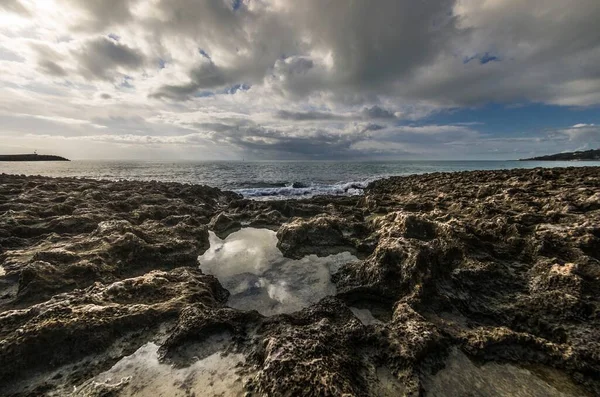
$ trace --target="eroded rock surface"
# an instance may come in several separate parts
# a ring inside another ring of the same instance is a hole
[[[0,395],[130,395],[136,380],[126,379],[99,384],[94,381],[121,368],[124,356],[151,353],[156,365],[144,373],[164,375],[163,364],[173,365],[178,395],[192,395],[196,381],[190,368],[215,359],[216,348],[241,364],[236,370],[248,395],[289,396],[336,395],[377,396],[462,395],[460,390],[478,395],[548,395],[565,396],[600,395],[600,168],[585,168],[439,173],[375,181],[360,197],[320,197],[295,201],[254,202],[210,188],[170,184],[132,182],[122,183],[0,175],[0,266],[0,361],[15,364],[0,368]],[[300,311],[269,316],[227,307],[228,293],[215,278],[202,273],[195,258],[208,249],[208,229],[224,238],[243,227],[259,227],[277,231],[279,250],[288,257],[325,256],[349,250],[361,259],[347,264],[331,277],[337,292]],[[227,336],[216,345],[216,335]]]
[[[207,222],[238,195],[207,187],[164,183],[114,182],[0,175],[0,264],[3,270],[0,276],[0,363],[0,394],[39,395],[65,384],[77,384],[82,377],[107,364],[122,352],[134,350],[158,332],[159,328],[175,320],[186,304],[197,303],[210,307],[222,306],[229,295],[215,277],[203,275],[197,267],[197,257],[209,248]]]

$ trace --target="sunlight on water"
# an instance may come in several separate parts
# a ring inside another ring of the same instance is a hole
[[[544,370],[550,375],[543,378],[530,370],[509,364],[487,363],[479,366],[472,362],[468,357],[458,350],[454,350],[447,359],[445,368],[425,379],[424,384],[425,396],[432,397],[486,396],[547,397],[583,396],[587,395],[566,376],[558,371],[548,368]]]
[[[244,356],[240,354],[223,355],[219,351],[197,361],[188,367],[182,368],[175,368],[158,360],[158,350],[159,346],[153,343],[149,343],[139,348],[135,353],[120,360],[109,370],[97,376],[91,384],[81,390],[82,395],[94,395],[93,390],[111,390],[104,395],[113,395],[121,397],[138,396],[166,396],[171,397],[208,396],[227,396],[235,397],[245,395],[243,386],[244,376],[240,374],[239,364],[244,363]]]
[[[215,275],[231,294],[228,302],[229,306],[242,310],[256,310],[265,315],[294,312],[317,302],[325,296],[336,294],[335,286],[330,280],[331,274],[335,272],[344,264],[358,260],[348,252],[321,258],[313,254],[297,261],[285,258],[276,246],[277,242],[276,232],[265,229],[246,228],[228,236],[224,241],[210,231],[210,249],[203,255],[199,257],[200,267],[205,273]]]
[[[350,309],[356,317],[360,320],[362,324],[367,325],[378,324],[382,324],[382,322],[374,317],[370,309],[363,309],[355,307],[350,307]]]

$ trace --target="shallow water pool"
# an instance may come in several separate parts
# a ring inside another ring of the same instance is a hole
[[[465,396],[480,397],[494,396],[501,397],[548,397],[587,396],[588,394],[575,384],[564,374],[551,368],[540,367],[538,371],[509,364],[490,362],[479,365],[473,362],[463,353],[455,348],[447,359],[445,368],[425,379],[423,385],[426,397],[461,397]]]
[[[230,354],[226,355],[220,350],[198,360],[188,367],[176,368],[168,364],[160,362],[158,352],[159,346],[151,342],[144,345],[131,355],[123,358],[107,371],[97,376],[77,393],[77,390],[74,395],[80,396],[97,395],[93,393],[100,390],[104,393],[112,393],[121,397],[138,396],[189,397],[200,391],[202,396],[221,396],[236,397],[245,395],[243,383],[247,376],[242,374],[239,367],[246,360],[242,354]]]
[[[331,281],[331,275],[345,264],[359,259],[347,252],[320,258],[313,254],[298,260],[285,258],[277,247],[276,233],[267,229],[245,228],[222,239],[210,231],[210,249],[198,258],[203,272],[216,276],[224,287],[231,293],[228,303],[231,307],[242,310],[256,310],[266,316],[297,311],[319,301],[326,296],[336,294],[335,286]]]

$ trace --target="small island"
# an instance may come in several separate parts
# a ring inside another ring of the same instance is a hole
[[[13,162],[22,161],[71,161],[63,157],[58,156],[54,155],[40,155],[35,153],[33,154],[24,154],[4,155],[0,155],[0,161],[9,161]]]
[[[520,159],[519,161],[587,161],[600,160],[600,149],[595,149],[597,150],[580,151],[559,153],[557,154],[542,156],[524,159]]]

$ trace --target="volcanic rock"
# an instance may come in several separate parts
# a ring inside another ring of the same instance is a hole
[[[519,385],[523,395],[600,395],[600,168],[585,167],[440,173],[389,178],[372,183],[362,196],[259,202],[207,187],[154,182],[117,182],[0,175],[0,362],[0,387],[0,394],[11,396],[70,395],[118,394],[120,381],[94,389],[93,378],[143,345],[154,342],[164,363],[187,367],[213,344],[214,337],[225,335],[225,351],[243,355],[247,395],[282,395],[433,396],[463,390],[502,394]],[[208,248],[208,230],[224,236],[248,224],[277,230],[278,248],[290,259],[350,251],[362,259],[342,266],[332,277],[337,293],[294,313],[264,316],[256,311],[242,311],[227,307],[227,293],[216,278],[201,273],[196,258]]]

